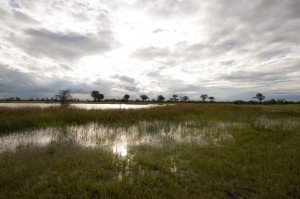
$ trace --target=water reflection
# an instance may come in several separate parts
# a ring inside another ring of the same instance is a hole
[[[90,110],[88,109],[138,109],[149,108],[161,106],[163,105],[153,104],[142,105],[132,104],[72,104],[71,106],[78,108],[86,109]]]
[[[165,106],[164,105],[152,104],[143,105],[131,104],[71,104],[71,107],[75,107],[77,108],[90,110],[91,109],[136,109],[149,108],[161,106]],[[61,105],[57,103],[13,103],[0,103],[0,107],[18,108],[27,107],[38,107],[43,108],[54,107],[58,107]]]
[[[155,121],[157,122],[141,122],[135,125],[126,128],[120,127],[108,127],[97,123],[93,123],[85,125],[78,125],[41,129],[9,134],[0,136],[0,152],[12,150],[21,145],[33,145],[44,146],[52,142],[63,144],[74,144],[86,147],[103,147],[122,157],[124,157],[128,155],[130,147],[146,144],[158,146],[164,146],[164,144],[177,143],[190,143],[205,144],[216,143],[225,139],[231,138],[228,128],[233,124],[222,124],[211,126],[200,126],[197,124],[192,122],[176,123]],[[173,167],[174,171],[176,171],[176,167]]]
[[[21,145],[24,146],[33,144],[35,145],[44,146],[48,144],[52,141],[55,140],[54,135],[51,130],[47,129],[43,129],[45,130],[34,131],[30,131],[21,133],[14,133],[7,135],[1,136],[0,139],[0,152],[2,152],[8,150],[12,150]]]
[[[113,153],[121,156],[122,157],[128,156],[127,155],[127,150],[128,150],[127,146],[128,142],[126,136],[122,135],[118,140],[116,140],[112,148]]]

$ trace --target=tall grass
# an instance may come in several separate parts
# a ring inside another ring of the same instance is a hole
[[[242,106],[218,104],[196,104],[198,105],[190,104],[184,104],[180,105],[174,105],[163,107],[159,107],[148,109],[131,109],[127,110],[123,109],[103,110],[87,110],[75,108],[62,108],[58,107],[42,108],[8,108],[0,107],[0,134],[15,131],[23,130],[33,128],[37,128],[55,126],[59,126],[71,124],[82,124],[95,121],[105,125],[110,125],[127,126],[138,122],[141,120],[152,121],[156,120],[167,121],[200,121],[204,122],[213,120],[226,121],[249,120],[247,119],[255,118],[262,114],[263,110],[262,108],[246,106]],[[271,112],[268,114],[276,114],[275,112]]]

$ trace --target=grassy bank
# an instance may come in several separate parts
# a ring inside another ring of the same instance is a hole
[[[44,108],[10,108],[0,107],[0,134],[34,128],[40,128],[54,126],[59,126],[73,124],[82,124],[90,122],[98,122],[102,124],[114,126],[127,126],[138,122],[141,120],[152,121],[156,120],[171,121],[200,121],[204,122],[209,121],[243,121],[254,120],[262,115],[267,115],[271,117],[299,117],[299,112],[294,111],[300,109],[300,105],[270,106],[249,106],[221,104],[183,104],[179,105],[172,105],[148,109],[128,110],[89,110],[73,108],[62,108],[58,107]],[[279,112],[275,110],[281,110]]]
[[[206,130],[214,127],[219,129],[218,133],[230,133],[231,138],[204,145],[193,142],[187,143],[165,141],[162,145],[152,145],[142,144],[129,148],[128,156],[122,157],[102,148],[85,148],[72,144],[66,144],[52,143],[45,147],[29,146],[18,147],[17,151],[0,153],[0,198],[300,198],[300,117],[299,106],[245,106],[214,104],[185,104],[173,106],[138,110],[87,110],[50,108],[44,109],[34,108],[14,109],[0,108],[0,115],[1,133],[7,133],[17,130],[53,126],[88,123],[94,121],[113,128],[130,126],[141,121],[162,121],[176,123],[193,120],[192,127],[202,129],[208,134],[213,133]],[[229,125],[221,128],[216,126],[224,123]],[[151,129],[150,133],[156,134],[156,129]]]

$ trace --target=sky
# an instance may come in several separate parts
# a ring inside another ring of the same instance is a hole
[[[98,90],[107,98],[121,99],[125,94],[129,94],[131,99],[136,99],[143,94],[156,99],[158,95],[163,95],[167,99],[174,95],[187,96],[192,100],[200,100],[200,94],[214,96],[217,101],[250,100],[259,92],[266,96],[266,100],[276,98],[300,101],[300,0],[128,0],[124,1],[104,0],[1,0],[0,8],[0,98],[14,97],[29,98],[54,97],[59,90],[69,89],[74,97],[85,99],[90,97],[91,91]]]

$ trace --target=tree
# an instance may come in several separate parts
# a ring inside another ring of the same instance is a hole
[[[174,94],[172,97],[173,101],[175,102],[179,100],[178,97],[178,95]]]
[[[215,98],[216,97],[211,96],[209,97],[208,97],[210,101],[210,102],[214,102]]]
[[[101,101],[104,99],[104,94],[101,94],[101,92],[98,96],[98,99],[96,100]]]
[[[98,91],[93,91],[92,90],[91,95],[94,99],[94,101],[102,101],[104,99],[104,95],[102,94]]]
[[[149,97],[146,95],[140,95],[140,97],[143,102],[147,100]]]
[[[183,96],[181,99],[182,101],[187,102],[189,99],[189,97],[187,96]]]
[[[99,91],[92,91],[91,93],[91,97],[95,98],[94,99],[94,101],[97,101],[99,94],[100,94]]]
[[[208,95],[207,94],[203,94],[199,97],[203,99],[202,100],[204,103],[205,101],[208,97]]]
[[[157,101],[163,102],[165,99],[166,98],[161,95],[160,95],[158,96],[157,97]]]
[[[60,103],[62,107],[68,107],[70,104],[71,99],[72,101],[72,97],[70,93],[70,90],[60,90],[58,94],[55,95],[55,97]]]
[[[277,103],[282,104],[287,103],[287,100],[285,99],[277,99]]]
[[[125,101],[128,101],[130,97],[130,95],[126,94],[125,94],[123,98]]]
[[[257,93],[255,97],[252,98],[255,99],[255,98],[259,100],[259,103],[263,103],[262,102],[265,98],[265,96],[261,93]]]

